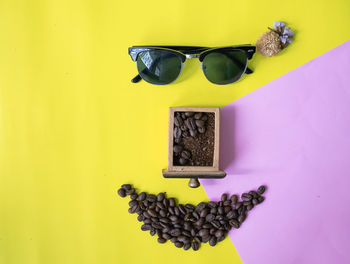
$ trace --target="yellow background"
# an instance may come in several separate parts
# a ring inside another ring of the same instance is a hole
[[[202,188],[192,190],[187,187],[187,180],[162,179],[161,172],[167,161],[167,122],[169,106],[223,106],[348,40],[350,35],[350,4],[349,0],[241,1],[226,0],[208,1],[187,0],[175,1],[154,0],[140,1],[102,0],[98,1],[50,0],[0,0],[0,257],[0,263],[9,264],[43,263],[56,264],[101,263],[105,264],[136,263],[242,263],[229,238],[212,248],[205,244],[198,252],[179,250],[169,243],[161,245],[146,232],[141,232],[136,216],[127,214],[128,200],[116,197],[116,189],[124,182],[132,183],[141,190],[157,193],[162,190],[184,202],[197,203],[208,198]],[[249,65],[256,71],[236,84],[216,86],[208,82],[199,68],[198,59],[187,62],[180,78],[176,83],[166,86],[153,86],[143,82],[136,84],[129,82],[136,75],[136,66],[127,54],[127,48],[132,45],[161,44],[217,46],[252,43],[276,20],[286,21],[296,33],[295,42],[277,57],[266,58],[256,54]]]

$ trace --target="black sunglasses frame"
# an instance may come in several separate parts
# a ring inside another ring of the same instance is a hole
[[[128,52],[131,57],[133,61],[137,61],[137,56],[138,58],[139,53],[147,51],[160,50],[165,50],[178,56],[181,58],[183,64],[187,59],[198,58],[201,63],[205,56],[212,52],[223,51],[221,52],[228,51],[239,50],[245,52],[249,61],[253,56],[256,50],[256,47],[248,44],[245,45],[231,46],[219,47],[209,48],[211,47],[189,46],[133,46],[128,49]],[[136,83],[142,79],[139,74],[130,81]],[[250,68],[246,67],[245,74],[250,74],[254,72]]]

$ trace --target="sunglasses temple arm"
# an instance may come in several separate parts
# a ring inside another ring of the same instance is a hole
[[[142,80],[141,76],[138,74],[138,75],[134,77],[131,81],[132,83],[136,83]]]
[[[253,69],[252,71],[251,69],[247,67],[245,73],[246,74],[252,74],[253,73]]]

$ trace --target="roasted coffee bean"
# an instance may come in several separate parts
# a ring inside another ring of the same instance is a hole
[[[129,202],[129,206],[132,207],[135,205],[138,205],[138,202],[134,200],[133,200]]]
[[[259,203],[258,199],[254,198],[253,200],[252,198],[252,203],[253,205],[257,205]]]
[[[203,237],[208,235],[209,234],[209,230],[207,229],[201,229],[198,233],[199,236]]]
[[[262,203],[263,202],[265,198],[262,196],[261,195],[258,199],[259,203]]]
[[[192,212],[193,217],[197,220],[200,218],[198,213],[194,211],[195,212]]]
[[[150,231],[150,235],[153,236],[157,233],[156,232],[155,229],[151,229]]]
[[[176,237],[180,235],[181,235],[181,230],[179,229],[171,229],[173,230],[169,230],[171,231],[169,232],[171,236],[176,236]]]
[[[179,206],[178,206],[181,213],[182,214],[184,214],[184,216],[187,212],[184,206],[180,204]]]
[[[129,208],[128,212],[132,214],[134,214],[138,208],[138,205],[134,205],[133,207]]]
[[[126,195],[131,195],[135,193],[135,189],[133,187],[132,189],[126,190]]]
[[[147,224],[145,224],[141,226],[141,230],[144,231],[151,230],[151,225]]]
[[[238,199],[237,195],[232,195],[230,198],[231,201],[234,206],[238,201]]]
[[[136,200],[138,196],[138,194],[134,193],[135,194],[131,194],[130,197],[131,200]]]
[[[150,216],[153,217],[157,217],[157,214],[154,210],[150,209],[147,211]]]
[[[158,229],[162,229],[162,227],[159,223],[155,222],[154,222],[151,224],[153,228]]]
[[[124,184],[120,187],[122,188],[126,191],[131,189],[133,187],[129,184]]]
[[[221,201],[223,201],[223,202],[227,200],[228,196],[225,192],[224,194],[221,195]]]
[[[177,242],[177,238],[175,237],[173,237],[169,240],[173,243]]]
[[[183,248],[185,250],[187,250],[191,248],[191,243],[186,243]]]
[[[175,207],[176,206],[176,202],[175,198],[169,198],[169,206],[171,207]]]
[[[245,206],[247,206],[251,204],[251,201],[244,201],[243,204]]]
[[[205,123],[203,120],[195,120],[195,125],[199,128],[200,128],[204,127]]]
[[[208,214],[205,219],[206,219],[207,222],[210,222],[214,220],[215,218],[216,217],[212,214]]]
[[[192,248],[195,252],[196,251],[199,249],[199,243],[195,241],[191,243]]]
[[[183,229],[182,234],[187,237],[191,237],[192,236],[190,232],[185,230],[184,231]]]
[[[164,206],[167,207],[169,206],[169,200],[166,198],[164,198],[163,201]]]
[[[212,228],[212,225],[209,223],[207,223],[203,225],[202,228],[208,229]]]
[[[217,214],[217,208],[211,208],[210,213],[213,214]]]
[[[178,207],[176,207],[178,206],[174,207],[174,211],[176,216],[179,216],[180,215],[180,211]]]
[[[216,220],[215,220],[210,223],[216,228],[220,228],[220,223]]]
[[[180,153],[183,149],[184,148],[180,145],[174,145],[173,150],[175,153]]]
[[[225,206],[224,208],[224,212],[225,214],[229,212],[231,209],[232,211],[232,207],[230,206]]]
[[[246,217],[245,213],[241,213],[243,214],[239,215],[238,220],[240,223],[245,222],[243,221],[247,218]]]
[[[189,159],[191,156],[190,152],[186,150],[185,150],[181,152],[181,157],[185,159]]]
[[[197,129],[200,134],[204,134],[206,130],[205,127],[198,127],[198,129]]]
[[[161,217],[165,217],[167,214],[165,210],[161,210],[160,209],[159,214]]]
[[[195,225],[199,227],[203,225],[205,221],[205,218],[199,218],[195,223]]]
[[[145,219],[144,218],[143,215],[139,215],[137,218],[138,221],[141,222]]]
[[[208,210],[207,209],[203,209],[200,213],[200,217],[204,217],[205,218],[208,214]]]
[[[171,215],[175,215],[175,212],[173,207],[169,207],[168,210]]]
[[[179,248],[181,248],[185,245],[181,242],[177,241],[176,243],[175,241],[175,246]]]
[[[246,207],[244,206],[240,207],[238,210],[238,214],[240,215],[244,213],[245,213],[246,209]]]
[[[215,217],[216,218],[214,219],[219,221],[224,219],[224,216],[222,215],[218,215]]]
[[[231,208],[231,200],[227,200],[225,201],[224,201],[223,205],[226,206],[230,206]]]
[[[175,215],[173,215],[168,218],[173,222],[176,222],[180,219]]]
[[[184,228],[183,226],[184,230],[191,230],[191,223],[187,222],[184,222]]]
[[[216,208],[217,207],[217,203],[212,201],[210,201],[209,203],[208,201],[208,206],[211,208]]]
[[[241,196],[241,199],[244,201],[249,201],[253,198],[252,197],[251,195],[247,193],[243,193]]]
[[[215,228],[211,228],[209,232],[210,235],[214,235],[217,229]]]
[[[191,117],[195,115],[195,112],[185,112],[185,116],[187,117]]]
[[[249,191],[249,194],[252,195],[253,198],[258,198],[260,195],[256,192],[252,190],[253,191]]]
[[[187,204],[186,203],[185,208],[188,212],[191,212],[195,210],[195,207],[191,204]]]
[[[150,218],[145,218],[144,216],[144,221],[143,219],[144,224],[151,224],[151,222],[152,222]]]
[[[193,137],[197,137],[197,135],[198,135],[196,130],[188,130],[190,131],[190,135]]]
[[[224,209],[221,205],[219,208],[218,206],[218,214],[224,214]]]
[[[242,206],[244,205],[240,202],[237,202],[235,206],[235,209],[238,209]]]
[[[160,218],[160,222],[167,224],[171,222],[170,219],[166,218]]]
[[[160,237],[157,239],[159,243],[165,243],[167,240],[163,238]]]
[[[183,121],[180,115],[180,114],[176,115],[174,118],[174,122],[175,126],[178,126],[179,127],[183,125]]]
[[[195,229],[191,229],[190,233],[193,238],[196,234],[196,233]]]
[[[262,186],[259,187],[257,191],[257,193],[261,195],[262,194],[265,192],[266,188],[266,187],[262,185]]]
[[[246,207],[249,212],[252,208],[253,210],[254,205],[252,204],[250,204],[246,206]]]
[[[162,233],[163,234],[161,230],[160,229],[156,229],[156,234],[157,232],[158,237],[162,237]]]
[[[166,208],[162,202],[157,202],[156,205],[159,209],[165,209]]]
[[[144,211],[143,214],[144,217],[147,218],[151,218],[151,216],[147,213],[149,212]]]
[[[215,236],[212,236],[209,241],[209,245],[211,246],[215,246],[217,242],[217,240]]]
[[[197,212],[201,212],[206,206],[206,203],[202,202],[198,204],[195,209]]]
[[[176,139],[180,139],[181,137],[182,132],[180,128],[179,127],[175,127],[174,130],[174,138]]]
[[[141,192],[138,196],[137,200],[140,201],[142,201],[146,199],[146,193],[145,192]]]
[[[124,198],[125,196],[126,198],[126,193],[125,189],[121,188],[118,190],[118,194],[119,196]]]
[[[147,195],[146,199],[148,200],[146,201],[152,202],[152,203],[156,201],[157,199],[155,195],[151,194],[150,194],[148,195]]]
[[[187,159],[181,157],[179,160],[179,164],[181,165],[185,165],[188,161]]]
[[[219,230],[215,232],[215,236],[218,238],[224,235],[224,231],[220,230]]]
[[[231,219],[229,222],[230,226],[231,226],[237,229],[240,227],[240,223],[235,219]]]
[[[189,136],[189,134],[187,130],[188,130],[188,129],[186,125],[182,125],[180,128],[182,131],[182,137],[185,138]]]
[[[205,236],[201,238],[201,242],[205,243],[209,242],[211,236],[210,235],[206,235],[208,236]]]
[[[196,120],[200,119],[203,115],[203,113],[201,112],[197,113],[194,115],[194,117]]]
[[[181,235],[177,237],[177,240],[181,242],[186,243],[189,239],[187,236]]]
[[[173,227],[179,229],[183,227],[182,224],[178,223],[173,223]]]
[[[159,219],[156,217],[151,217],[151,221],[154,222],[159,222]]]
[[[226,215],[227,219],[230,219],[235,218],[239,215],[238,214],[235,210],[233,210],[229,211]]]
[[[217,243],[223,241],[225,239],[225,235],[222,236],[217,238]]]
[[[165,240],[169,240],[173,237],[172,236],[166,233],[163,233],[162,238],[167,239]]]

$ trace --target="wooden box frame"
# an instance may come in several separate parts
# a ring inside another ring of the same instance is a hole
[[[226,176],[226,172],[219,170],[219,155],[220,133],[220,108],[216,108],[208,107],[205,108],[201,107],[169,107],[169,117],[168,150],[168,169],[163,171],[163,176],[167,178],[222,178]],[[175,112],[201,112],[214,113],[215,117],[215,130],[213,162],[213,166],[177,166],[173,165],[173,148],[174,116]]]

